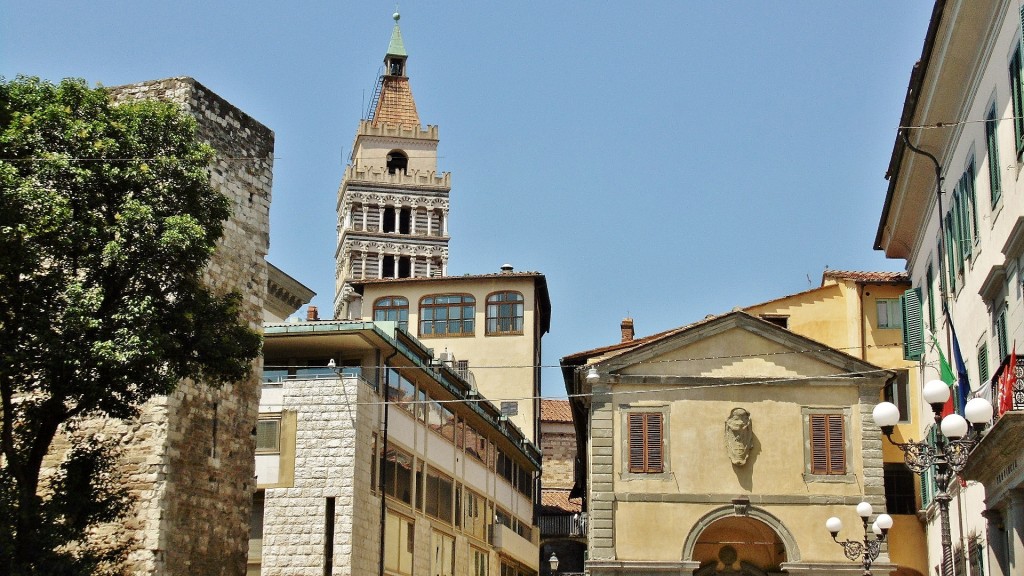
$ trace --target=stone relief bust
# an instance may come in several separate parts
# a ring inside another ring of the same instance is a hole
[[[733,465],[740,466],[745,464],[753,445],[753,441],[750,414],[747,410],[738,407],[731,410],[730,414],[725,423],[724,439],[727,453]]]

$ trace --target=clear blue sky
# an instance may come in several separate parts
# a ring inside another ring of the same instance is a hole
[[[885,174],[912,65],[919,56],[932,5],[926,0],[804,1],[781,2],[403,2],[400,8],[410,76],[422,123],[440,125],[440,169],[452,172],[449,274],[496,272],[502,263],[547,274],[552,303],[552,328],[544,343],[546,365],[567,354],[616,342],[621,318],[634,317],[638,337],[818,285],[823,269],[902,270],[903,261],[888,261],[872,248],[886,186]],[[0,75],[28,74],[56,80],[73,75],[106,86],[181,75],[192,76],[272,129],[276,135],[270,260],[318,293],[313,303],[326,312],[332,308],[336,193],[365,98],[374,84],[391,33],[394,2],[147,1],[4,0],[0,5]],[[564,395],[558,370],[544,372],[546,394]]]

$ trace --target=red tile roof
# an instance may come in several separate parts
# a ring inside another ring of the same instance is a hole
[[[909,278],[906,272],[849,271],[833,270],[826,269],[823,273],[823,279],[830,278],[877,283],[909,283]]]
[[[572,423],[572,417],[569,400],[541,400],[540,419],[543,422],[565,422]]]
[[[556,513],[560,512],[571,513],[577,513],[581,511],[581,500],[571,501],[569,498],[570,489],[559,489],[543,488],[541,496],[541,505],[545,513]]]

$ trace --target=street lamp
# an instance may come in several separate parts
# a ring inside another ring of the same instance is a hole
[[[552,576],[556,575],[558,570],[559,564],[559,560],[554,552],[553,552],[549,560],[549,563]]]
[[[893,403],[881,402],[873,409],[872,417],[890,442],[903,452],[906,466],[919,475],[933,467],[937,493],[934,498],[939,505],[941,529],[942,563],[942,576],[953,576],[953,554],[950,529],[949,510],[951,498],[948,489],[954,477],[965,468],[970,451],[980,439],[980,433],[993,417],[993,408],[990,402],[981,398],[975,398],[967,402],[964,408],[965,418],[957,414],[950,414],[943,418],[941,414],[943,407],[950,397],[950,386],[939,380],[932,380],[925,384],[922,394],[933,410],[935,423],[940,432],[936,434],[936,441],[934,446],[925,441],[900,443],[892,438],[894,427],[899,420],[899,410]]]
[[[861,541],[851,540],[839,541],[837,537],[842,528],[842,521],[837,517],[830,517],[825,524],[834,541],[843,546],[846,557],[852,561],[861,560],[864,568],[864,576],[871,576],[870,568],[874,560],[879,556],[881,543],[885,540],[888,530],[893,526],[893,519],[887,514],[879,514],[873,523],[869,525],[869,519],[873,511],[872,505],[867,502],[861,502],[856,507],[857,513],[862,519],[864,535]]]

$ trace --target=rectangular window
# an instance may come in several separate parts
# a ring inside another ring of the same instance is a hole
[[[257,453],[276,453],[280,451],[280,436],[281,418],[273,418],[271,419],[261,419],[257,421],[256,449]]]
[[[385,519],[385,538],[384,542],[385,554],[385,570],[402,575],[412,575],[414,547],[414,529],[412,520],[389,511],[387,511]]]
[[[899,299],[884,299],[880,298],[876,300],[877,318],[877,324],[879,329],[900,329],[903,325]]]
[[[664,472],[663,445],[663,414],[659,412],[630,412],[628,416],[628,472],[633,473],[660,473]]]
[[[1016,147],[1016,151],[1018,159],[1024,149],[1024,93],[1022,93],[1022,67],[1021,48],[1018,46],[1014,52],[1009,65],[1009,71],[1011,98],[1014,120],[1014,127]]]
[[[898,406],[900,422],[910,422],[909,391],[909,378],[907,370],[899,370],[895,379],[887,383],[884,390],[884,400]]]
[[[809,431],[811,454],[810,473],[818,475],[843,475],[847,474],[844,419],[843,414],[809,414]]]
[[[984,576],[984,563],[985,547],[981,540],[981,535],[973,534],[968,537],[969,576]]]
[[[995,329],[999,355],[1000,360],[1001,359],[1005,358],[1009,352],[1006,319],[1006,306],[1004,305],[998,314],[996,318],[994,329]]]
[[[991,207],[996,207],[1001,196],[1001,171],[998,151],[997,134],[997,115],[994,102],[987,115],[985,128],[989,170],[990,193]]]
[[[471,567],[470,576],[488,576],[489,565],[488,564],[488,553],[484,550],[471,546],[470,549]]]
[[[455,570],[455,541],[453,537],[447,534],[436,531],[432,531],[431,538],[432,549],[431,560],[431,570],[430,574],[433,576],[454,576]]]
[[[491,504],[483,496],[466,488],[464,502],[464,528],[466,533],[482,541],[486,541],[487,537],[487,528],[493,516]]]
[[[413,474],[412,470],[413,462],[412,456],[396,448],[388,448],[382,468],[382,472],[384,476],[385,493],[390,496],[410,505],[412,504],[413,484]]]
[[[449,524],[453,523],[453,483],[452,479],[428,467],[426,473],[423,508],[426,514]]]
[[[426,295],[420,302],[420,328],[419,333],[420,337],[439,336],[473,336],[475,329],[475,298],[467,294]]]
[[[896,464],[884,464],[884,486],[887,512],[891,514],[912,514],[916,513],[915,481],[914,474],[902,463]]]

